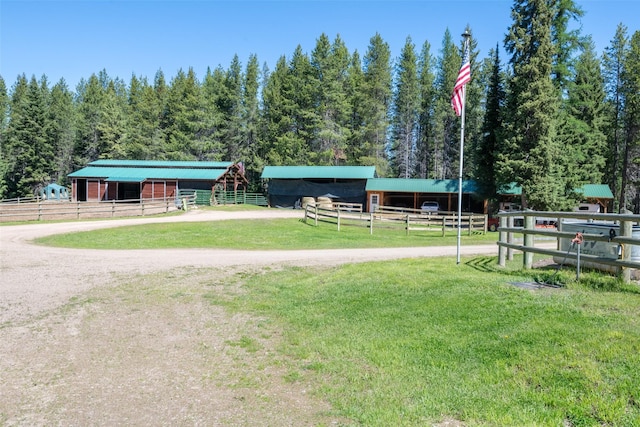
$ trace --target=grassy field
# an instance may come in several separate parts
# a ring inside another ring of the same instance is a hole
[[[279,352],[289,360],[287,381],[302,382],[317,395],[330,401],[336,412],[362,426],[424,426],[448,420],[471,426],[640,426],[640,289],[637,284],[625,285],[611,277],[584,271],[578,283],[572,270],[558,274],[564,286],[530,291],[511,285],[515,282],[549,278],[554,271],[520,271],[521,258],[510,263],[513,269],[499,269],[493,257],[464,258],[460,266],[451,258],[418,259],[348,265],[323,269],[292,268],[256,275],[240,274],[223,280],[242,284],[243,292],[221,298],[215,293],[201,295],[212,304],[226,307],[230,311],[259,315],[283,334]],[[339,232],[327,224],[317,227],[290,220],[230,221],[136,226],[41,238],[40,243],[74,247],[127,248],[217,247],[264,249],[383,247],[456,244],[455,234],[444,237],[423,233],[407,236],[397,230],[383,230],[371,237],[365,228],[348,227]],[[464,244],[496,242],[496,233],[463,237]]]
[[[444,238],[440,232],[415,232],[407,236],[403,228],[377,228],[371,236],[367,228],[354,226],[343,227],[339,233],[334,224],[322,223],[317,227],[296,219],[266,219],[264,220],[238,220],[152,224],[129,226],[84,232],[56,235],[38,239],[37,243],[55,246],[102,249],[140,249],[187,248],[274,249],[314,249],[396,247],[450,245],[456,245],[457,232],[448,232]],[[497,233],[477,234],[462,236],[464,244],[491,244],[497,242]]]
[[[467,258],[460,267],[451,259],[424,259],[351,265],[320,271],[294,268],[250,278],[246,283],[247,295],[226,304],[232,309],[257,313],[272,319],[284,332],[283,352],[295,360],[288,378],[292,381],[309,381],[343,415],[365,426],[420,426],[447,420],[459,420],[468,425],[528,426],[640,426],[640,289],[635,285],[623,285],[614,279],[591,273],[584,273],[579,284],[572,281],[572,274],[562,272],[566,287],[529,291],[508,283],[532,278],[524,272],[497,270],[494,257]]]

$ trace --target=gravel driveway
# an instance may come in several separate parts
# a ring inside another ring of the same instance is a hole
[[[206,249],[134,250],[86,250],[45,247],[31,244],[32,239],[46,235],[133,224],[283,217],[301,218],[300,211],[274,210],[238,212],[192,211],[179,216],[126,219],[121,220],[0,226],[0,425],[189,425],[238,426],[326,425],[350,423],[332,415],[330,406],[305,390],[303,381],[285,381],[291,367],[274,352],[281,331],[270,328],[265,320],[229,313],[201,296],[219,293],[220,299],[240,290],[226,286],[217,273],[224,270],[251,271],[285,265],[314,266],[415,257],[455,255],[456,247],[273,251],[249,251]],[[497,246],[462,246],[461,254],[497,254]]]

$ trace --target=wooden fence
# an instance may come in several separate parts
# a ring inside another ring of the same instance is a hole
[[[533,254],[549,255],[559,259],[567,259],[577,263],[581,261],[597,268],[604,266],[611,266],[625,282],[630,282],[633,270],[640,269],[640,239],[635,235],[640,233],[640,215],[622,214],[600,214],[592,213],[523,211],[497,214],[500,220],[498,245],[499,249],[498,264],[505,267],[507,259],[513,259],[513,250],[523,251],[523,267],[530,270],[533,265]],[[613,247],[614,256],[607,256],[586,250],[582,252],[576,249],[575,253],[562,249],[570,246],[571,240],[580,238],[574,245],[586,246],[587,242],[592,249],[599,241]],[[536,236],[557,241],[555,249],[536,247]],[[557,228],[535,226],[539,218],[553,218]],[[600,226],[609,231],[600,233],[581,232],[581,230],[589,230],[593,224]],[[514,218],[523,218],[522,226],[514,226]],[[521,244],[515,242],[515,235],[522,235]]]
[[[173,198],[161,199],[142,199],[118,201],[90,202],[46,201],[42,200],[16,203],[10,203],[6,202],[0,203],[0,222],[57,220],[122,217],[127,216],[143,216],[170,212],[180,208],[184,209],[193,206],[194,202],[193,196],[185,196],[177,200]]]
[[[332,203],[332,204],[310,204],[305,205],[304,221],[313,220],[316,226],[320,222],[326,222],[336,224],[338,232],[343,225],[363,226],[369,228],[372,235],[374,228],[391,228],[404,229],[407,234],[417,231],[438,232],[444,236],[447,231],[457,230],[458,224],[458,217],[456,213],[446,212],[434,213],[411,209],[380,206],[375,212],[363,213],[361,205]],[[474,232],[487,233],[487,215],[464,213],[461,217],[461,225],[470,236]]]

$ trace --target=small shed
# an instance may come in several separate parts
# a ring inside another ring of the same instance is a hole
[[[230,191],[246,190],[248,183],[244,175],[244,169],[242,163],[224,162],[192,161],[111,160],[96,160],[86,167],[68,175],[72,182],[72,198],[76,201],[91,201],[156,199],[175,198],[179,189],[215,191],[217,190]]]
[[[40,198],[44,200],[63,201],[68,201],[70,194],[68,188],[55,183],[50,183],[38,191]]]
[[[297,202],[300,202],[303,197],[320,197],[331,193],[335,201],[347,203],[359,203],[364,206],[366,202],[366,189],[367,180],[376,176],[375,166],[265,166],[261,178],[265,181],[270,207],[295,207]]]
[[[375,211],[376,207],[381,205],[386,206],[402,207],[414,209],[420,209],[423,202],[428,201],[438,202],[441,211],[456,211],[458,206],[459,181],[451,179],[414,179],[392,178],[376,178],[367,180],[366,191],[369,211]],[[464,180],[462,191],[463,212],[484,213],[484,201],[476,199],[475,195],[477,186],[474,180]]]

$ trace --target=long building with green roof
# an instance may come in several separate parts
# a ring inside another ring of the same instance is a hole
[[[242,163],[224,162],[133,160],[103,160],[93,161],[81,169],[68,175],[72,183],[72,199],[78,201],[94,201],[173,198],[179,189],[188,189],[213,191],[217,188],[225,191],[244,190],[247,184]]]

